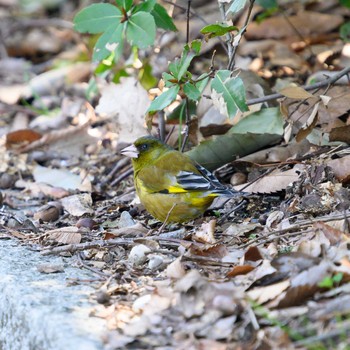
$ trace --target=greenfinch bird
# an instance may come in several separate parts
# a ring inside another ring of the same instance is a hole
[[[149,213],[157,219],[163,222],[170,223],[182,223],[196,218],[203,214],[217,196],[236,196],[242,193],[230,189],[221,184],[213,174],[203,167],[196,163],[188,156],[180,152],[175,150],[168,145],[153,137],[149,136],[145,136],[136,140],[131,146],[125,148],[120,152],[124,155],[132,158],[132,162],[134,173],[134,182],[137,193],[141,202]]]

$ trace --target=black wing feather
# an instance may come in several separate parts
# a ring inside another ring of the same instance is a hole
[[[196,168],[199,170],[200,174],[195,173],[186,171],[181,171],[177,176],[177,181],[185,190],[192,191],[209,191],[223,195],[230,196],[234,196],[240,193],[239,192],[232,190],[221,184],[217,178],[210,172],[199,164],[196,164]]]

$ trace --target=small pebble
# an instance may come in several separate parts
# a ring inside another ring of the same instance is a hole
[[[6,173],[2,173],[0,176],[0,188],[3,189],[7,189],[11,188],[14,184],[16,180],[16,177],[13,175]]]
[[[148,263],[148,268],[152,270],[153,271],[159,270],[164,264],[164,260],[161,256],[157,255],[153,255],[150,259]]]
[[[77,227],[80,228],[82,227],[87,228],[90,230],[98,229],[99,226],[97,222],[90,218],[80,218],[76,224]]]
[[[119,228],[134,226],[135,224],[135,222],[132,217],[129,213],[128,211],[123,211],[121,214],[120,219],[118,224]]]
[[[148,247],[142,244],[141,244],[134,246],[131,250],[128,258],[129,262],[133,264],[135,266],[139,266],[143,264],[147,261],[148,258],[146,254],[151,252],[151,249]]]

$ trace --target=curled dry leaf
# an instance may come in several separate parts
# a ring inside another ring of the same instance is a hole
[[[74,195],[66,197],[61,199],[61,202],[65,210],[71,215],[79,217],[85,214],[92,214],[93,212],[92,208],[91,207],[92,203],[92,199],[91,194],[85,193],[84,194]]]
[[[193,242],[190,246],[189,250],[190,254],[204,257],[208,257],[221,259],[222,258],[228,254],[228,250],[225,244],[213,244],[215,245],[204,244]]]
[[[216,240],[214,236],[216,223],[216,220],[211,220],[208,222],[206,222],[202,224],[200,229],[196,231],[193,237],[193,238],[199,242],[212,244],[216,244]]]
[[[331,226],[323,222],[319,221],[314,223],[313,226],[315,230],[320,230],[329,241],[331,245],[339,244],[342,242],[348,242],[349,240],[349,236],[344,233],[344,231],[342,231]]]
[[[263,259],[263,258],[258,247],[254,246],[253,247],[249,247],[244,256],[245,261],[251,261],[255,262]]]
[[[229,278],[232,278],[238,275],[244,275],[252,271],[255,267],[250,265],[243,265],[239,266],[235,266],[232,270],[228,272],[226,276]]]
[[[124,227],[116,229],[111,229],[109,230],[109,234],[114,236],[112,238],[121,236],[125,237],[136,236],[142,236],[148,233],[148,229],[144,227],[140,222],[128,227]]]
[[[39,196],[43,194],[46,196],[57,199],[60,199],[69,195],[69,192],[59,187],[53,187],[49,185],[42,183],[36,183],[28,182],[23,180],[19,180],[14,184],[18,188],[24,188],[25,192],[29,192],[31,193],[33,197]]]
[[[181,261],[181,257],[180,257],[176,259],[170,264],[169,264],[166,270],[166,274],[168,278],[177,279],[179,279],[185,276],[186,272],[183,265]]]
[[[334,173],[338,180],[345,184],[349,183],[350,181],[350,155],[348,155],[341,158],[331,160],[327,162],[328,167],[329,166],[333,169]]]
[[[21,147],[28,144],[40,139],[42,136],[41,134],[33,130],[29,129],[21,129],[23,130],[19,130],[12,132],[8,133],[6,136],[6,148],[8,149]]]
[[[278,296],[275,301],[270,304],[271,307],[277,307],[281,308],[293,306],[298,305],[306,300],[312,296],[321,289],[318,285],[324,278],[332,274],[334,267],[331,262],[326,260],[322,260],[319,264],[312,267],[296,275],[290,279],[290,288],[286,291]]]
[[[316,125],[318,121],[318,114],[319,106],[320,102],[316,103],[311,113],[306,122],[298,132],[295,137],[296,141],[299,142],[303,140],[309,135]]]
[[[282,293],[284,291],[290,286],[290,282],[288,280],[284,280],[286,281],[279,282],[275,284],[268,286],[259,287],[255,288],[247,293],[249,297],[255,301],[260,304],[263,304],[270,300],[272,300]]]

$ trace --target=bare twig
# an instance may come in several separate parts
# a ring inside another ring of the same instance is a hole
[[[185,100],[186,116],[186,125],[184,137],[181,148],[181,151],[183,151],[187,142],[189,134],[189,130],[191,117],[189,109],[189,100],[187,96]],[[190,31],[189,26],[190,20],[190,16],[191,0],[188,0],[187,14],[186,31],[186,44],[188,44],[190,39],[189,37]]]
[[[133,169],[131,168],[129,169],[120,175],[116,178],[115,178],[111,184],[112,187],[117,185],[123,180],[133,173]]]
[[[130,163],[130,159],[126,157],[120,159],[113,168],[107,175],[103,182],[101,182],[101,185],[104,185],[109,182],[114,175],[115,174]]]
[[[305,85],[301,87],[307,91],[314,90],[330,85],[334,83],[342,77],[350,73],[350,67],[346,67],[338,73],[333,76],[326,79],[320,82],[310,85]],[[275,94],[268,95],[260,98],[251,99],[247,101],[247,105],[252,105],[269,101],[274,100],[285,97],[284,95],[277,93]]]
[[[232,35],[229,33],[228,33],[225,35],[227,47],[227,53],[229,58],[229,60],[231,56],[232,57],[233,50],[232,43]],[[219,2],[219,8],[222,20],[224,22],[226,21],[225,10],[225,5],[223,2]]]
[[[301,231],[302,229],[307,227],[313,224],[318,221],[325,222],[334,221],[344,219],[344,217],[348,218],[350,217],[350,213],[348,210],[347,212],[332,216],[327,216],[319,218],[312,220],[305,220],[301,221],[297,224],[289,227],[285,229],[272,231],[262,236],[260,236],[246,243],[239,246],[240,248],[244,248],[253,244],[256,243],[259,245],[275,239],[277,237],[270,238],[271,235],[278,235],[277,238],[301,234],[310,231]],[[298,230],[298,232],[292,232]]]
[[[159,135],[159,139],[164,142],[165,138],[166,131],[165,128],[165,119],[164,112],[163,110],[158,112],[158,125]]]
[[[191,0],[188,0],[187,12],[186,19],[186,44],[190,43],[189,42],[189,35],[190,31],[189,27],[190,19]]]
[[[246,31],[246,29],[250,20],[250,18],[255,1],[256,0],[250,0],[250,4],[248,10],[245,22],[241,30],[240,37],[239,37],[237,42],[235,43],[234,44],[232,50],[232,54],[229,58],[229,62],[227,68],[229,70],[233,70],[233,69],[235,65],[235,56],[240,42]]]
[[[197,12],[190,9],[190,14],[195,17],[202,21],[204,25],[208,25],[209,23],[204,17],[200,16]],[[163,0],[164,3],[167,3],[183,11],[183,12],[187,12],[187,8],[184,7],[172,1],[168,0]],[[227,52],[227,47],[224,42],[219,36],[218,38],[219,42],[223,49]]]
[[[134,244],[133,239],[117,238],[118,239],[104,240],[99,240],[91,242],[82,243],[76,244],[72,244],[51,248],[45,249],[41,251],[42,255],[57,255],[66,252],[75,253],[73,252],[82,251],[87,249],[98,248],[103,248],[112,247],[118,245],[126,245],[126,246]]]
[[[188,97],[186,97],[185,102],[186,116],[186,120],[185,124],[186,124],[185,128],[184,137],[181,148],[181,152],[183,152],[189,136],[189,131],[191,119],[190,111],[189,106],[189,101]]]

